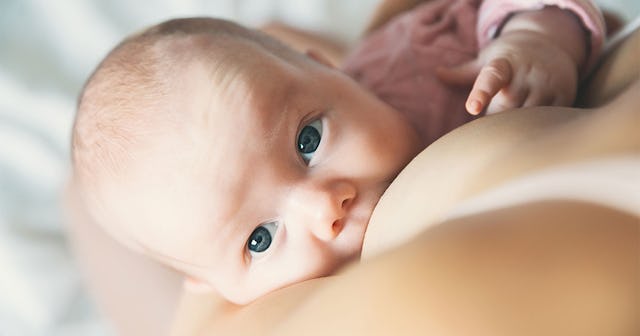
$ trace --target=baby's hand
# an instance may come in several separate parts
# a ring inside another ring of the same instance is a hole
[[[443,81],[453,84],[473,86],[465,105],[468,112],[474,115],[481,113],[486,108],[486,114],[498,112],[511,108],[544,105],[570,105],[574,101],[577,89],[578,77],[578,67],[568,54],[537,32],[521,31],[514,31],[502,35],[481,51],[477,58],[470,62],[453,68],[439,69],[438,74]]]
[[[480,51],[478,57],[470,62],[456,67],[437,69],[440,79],[450,84],[467,85],[474,84],[465,106],[470,113],[476,115],[486,109],[487,114],[498,112],[510,108],[543,105],[569,105],[573,103],[577,91],[579,70],[586,57],[586,42],[584,30],[571,12],[552,7],[547,7],[541,10],[526,12],[515,15],[504,27],[500,36]]]

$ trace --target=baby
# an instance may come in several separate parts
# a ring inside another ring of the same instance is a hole
[[[193,18],[167,21],[126,39],[105,58],[87,82],[80,98],[73,134],[73,184],[92,219],[118,241],[185,274],[190,282],[213,289],[232,302],[243,304],[285,285],[333,273],[344,264],[359,258],[369,218],[379,198],[403,167],[435,137],[416,123],[416,119],[391,107],[340,71],[330,66],[319,53],[300,54],[259,32],[219,19]],[[479,113],[504,86],[515,81],[534,97],[541,88],[540,80],[555,76],[555,61],[576,71],[588,58],[579,22],[556,7],[542,10],[513,16],[495,41],[482,50],[476,64],[481,70],[470,96],[472,112]],[[561,17],[579,29],[567,29],[545,42],[547,27],[539,25],[546,19]],[[547,47],[554,52],[554,62],[534,59],[519,49]],[[441,70],[440,76],[451,82],[464,82],[468,65],[460,69]],[[521,68],[542,69],[531,78],[522,78]],[[567,36],[571,42],[557,46]],[[571,96],[565,91],[554,94]],[[576,82],[568,91],[575,91]]]

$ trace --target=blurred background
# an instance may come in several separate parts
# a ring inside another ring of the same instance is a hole
[[[109,330],[96,311],[87,295],[67,244],[64,233],[65,217],[60,198],[68,172],[70,132],[77,95],[83,83],[100,60],[123,37],[147,26],[170,18],[188,16],[216,16],[235,20],[252,27],[275,20],[326,34],[348,44],[356,39],[379,0],[158,0],[154,1],[96,0],[0,0],[0,336],[27,335],[110,335]],[[640,14],[640,0],[603,0],[597,2],[627,21]]]

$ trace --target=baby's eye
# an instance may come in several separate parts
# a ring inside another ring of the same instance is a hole
[[[277,222],[269,222],[259,226],[251,233],[249,238],[247,242],[247,247],[249,251],[253,258],[254,257],[261,253],[265,252],[270,246],[274,237],[278,227]]]
[[[311,160],[319,145],[321,141],[322,135],[322,122],[319,118],[303,127],[298,136],[297,141],[297,149],[304,161],[308,164]]]

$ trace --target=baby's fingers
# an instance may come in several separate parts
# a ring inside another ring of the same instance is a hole
[[[439,79],[444,82],[451,85],[464,86],[471,86],[474,82],[479,74],[480,68],[477,63],[477,60],[473,60],[468,62],[457,66],[451,67],[439,67],[436,69],[436,73]]]
[[[553,105],[556,98],[551,92],[534,91],[526,99],[522,105],[522,107],[543,106],[549,106]]]
[[[511,86],[502,90],[492,98],[489,104],[486,108],[486,115],[497,113],[510,109],[519,107],[523,107],[530,94],[528,87],[524,86],[514,86],[512,82]]]
[[[475,115],[479,114],[489,104],[491,100],[500,90],[508,85],[512,79],[513,73],[510,62],[503,58],[497,58],[486,64],[481,70],[470,93],[466,103],[466,107],[469,113]]]

